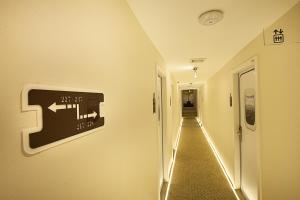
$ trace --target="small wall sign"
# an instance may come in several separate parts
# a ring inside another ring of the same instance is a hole
[[[24,88],[22,92],[22,111],[36,111],[37,113],[38,127],[23,130],[23,147],[25,152],[29,154],[33,154],[74,139],[88,134],[104,126],[103,105],[104,107],[104,94],[96,91],[81,90],[65,88],[61,88],[45,86],[35,86],[31,85]]]
[[[273,42],[276,43],[283,43],[284,41],[284,37],[283,30],[281,29],[277,30],[276,28],[273,32],[274,32],[273,38]]]

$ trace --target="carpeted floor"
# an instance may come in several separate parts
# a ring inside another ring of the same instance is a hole
[[[172,180],[169,193],[168,200],[237,200],[219,165],[210,147],[201,131],[201,130],[196,120],[191,118],[186,118],[183,122],[182,130],[176,158],[176,162],[174,168]]]

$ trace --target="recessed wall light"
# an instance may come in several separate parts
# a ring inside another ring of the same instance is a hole
[[[205,12],[200,15],[198,19],[200,24],[201,24],[206,26],[213,25],[219,22],[223,19],[223,11],[219,10],[209,10]]]

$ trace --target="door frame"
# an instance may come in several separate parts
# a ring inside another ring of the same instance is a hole
[[[156,78],[156,85],[157,83],[156,89],[156,104],[157,116],[156,114],[157,125],[158,141],[159,141],[158,145],[159,149],[159,161],[160,179],[159,177],[160,183],[160,187],[161,189],[164,181],[164,138],[164,130],[163,125],[164,127],[164,121],[163,116],[164,118],[163,109],[163,95],[162,97],[163,84],[162,86],[163,79],[159,74]],[[159,82],[161,83],[158,84],[158,81]],[[158,98],[160,95],[160,99]],[[157,93],[161,92],[160,93],[160,94]],[[158,121],[159,119],[160,123]],[[160,85],[160,89],[159,87]]]
[[[158,155],[163,157],[159,159],[158,165],[159,163],[159,169],[160,170],[161,170],[161,160],[164,162],[162,164],[163,167],[162,172],[163,178],[163,182],[167,182],[169,181],[168,170],[168,162],[166,156],[166,147],[167,149],[166,139],[167,123],[166,125],[167,119],[167,92],[166,73],[161,69],[160,65],[156,65],[155,74],[155,86],[156,102],[158,102],[158,98],[157,91],[158,93],[157,77],[161,77],[161,100],[162,104],[161,107],[162,114],[161,118],[162,122],[162,155]],[[158,128],[158,122],[157,124],[157,128],[158,144],[160,145],[159,141],[159,137],[160,137]],[[156,123],[158,119],[157,108],[157,104],[156,106]],[[159,181],[159,191],[160,191],[163,184],[162,182],[162,185]],[[160,178],[159,176],[159,180],[160,182]],[[160,171],[159,171],[159,175],[160,173]]]
[[[183,91],[190,90],[195,90],[195,107],[197,114],[195,117],[199,117],[199,109],[198,104],[199,88],[195,87],[188,87],[184,88],[181,88],[180,91],[181,107],[180,105],[181,114],[180,116],[182,119],[183,115],[182,117],[183,105]]]
[[[239,87],[239,74],[254,68],[255,75],[256,87],[255,85],[256,97],[255,101],[256,105],[255,115],[256,121],[256,143],[257,145],[256,150],[257,156],[256,154],[257,160],[257,170],[258,184],[257,182],[258,195],[257,193],[258,200],[262,199],[261,179],[261,156],[260,152],[261,142],[260,135],[261,131],[260,114],[261,109],[260,108],[260,93],[259,84],[260,86],[259,77],[258,58],[256,56],[251,58],[239,65],[236,69],[232,70],[232,78],[233,82],[232,86],[233,118],[234,151],[234,185],[235,189],[241,189],[241,146],[238,131],[239,133],[240,119],[240,99],[239,92],[240,94]]]

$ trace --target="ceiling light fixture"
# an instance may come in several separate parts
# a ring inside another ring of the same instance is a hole
[[[213,25],[219,22],[223,19],[223,11],[219,10],[209,10],[205,12],[200,15],[198,19],[200,24],[201,24],[206,26]]]
[[[197,78],[197,73],[198,67],[194,67],[193,69],[194,73],[194,78]]]

